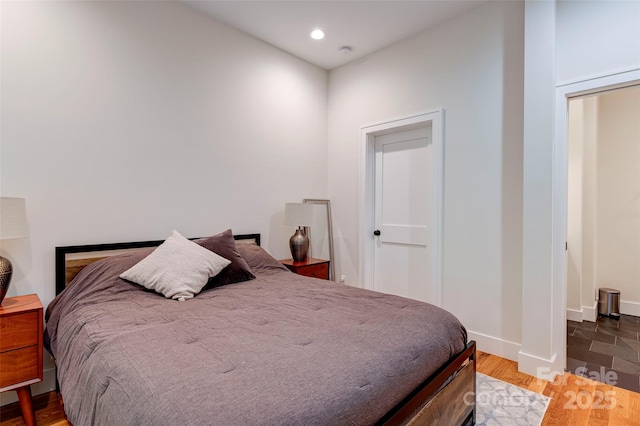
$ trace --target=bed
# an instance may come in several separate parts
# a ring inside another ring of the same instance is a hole
[[[404,424],[470,425],[475,423],[475,342],[467,342],[466,330],[453,315],[433,305],[294,274],[260,248],[260,234],[234,235],[230,231],[195,242],[216,252],[205,244],[213,238],[224,242],[234,261],[245,262],[230,282],[211,282],[194,298],[182,302],[166,298],[153,291],[118,277],[144,259],[163,241],[56,247],[56,299],[47,307],[45,345],[55,359],[60,390],[69,422],[75,425],[339,425]]]

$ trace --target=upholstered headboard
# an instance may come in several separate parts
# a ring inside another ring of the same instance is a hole
[[[80,245],[56,247],[55,252],[55,268],[56,294],[61,293],[76,275],[86,266],[101,259],[131,250],[148,247],[157,247],[165,241],[163,240],[156,240],[152,241],[145,241],[103,244],[84,245]],[[234,239],[240,243],[246,243],[260,245],[260,234],[248,234],[234,235]]]

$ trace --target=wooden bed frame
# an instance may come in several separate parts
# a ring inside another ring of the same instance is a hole
[[[452,358],[429,378],[422,383],[376,423],[376,425],[408,425],[469,426],[475,424],[476,412],[475,406],[476,378],[476,341],[470,341],[464,350]],[[61,293],[81,269],[95,261],[130,250],[148,247],[156,247],[165,241],[162,240],[105,244],[80,245],[56,247],[55,253],[56,281],[56,294]],[[237,242],[260,245],[260,234],[233,235]]]

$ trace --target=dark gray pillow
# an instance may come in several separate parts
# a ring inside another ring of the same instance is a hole
[[[261,247],[253,244],[238,244],[238,249],[241,255],[246,261],[254,273],[260,273],[274,271],[280,271],[282,270],[289,271],[287,268],[274,258]]]
[[[238,251],[231,228],[225,231],[209,237],[193,240],[198,244],[207,249],[231,261],[232,262],[217,275],[209,280],[204,290],[223,285],[251,280],[256,278],[247,262],[242,257]]]

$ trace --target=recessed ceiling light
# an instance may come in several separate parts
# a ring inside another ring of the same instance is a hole
[[[348,46],[342,46],[341,48],[340,46],[339,52],[344,55],[348,55],[349,54],[352,52],[352,47]]]
[[[324,38],[325,36],[325,32],[319,29],[316,29],[312,31],[311,30],[310,37],[316,40],[320,40]]]

